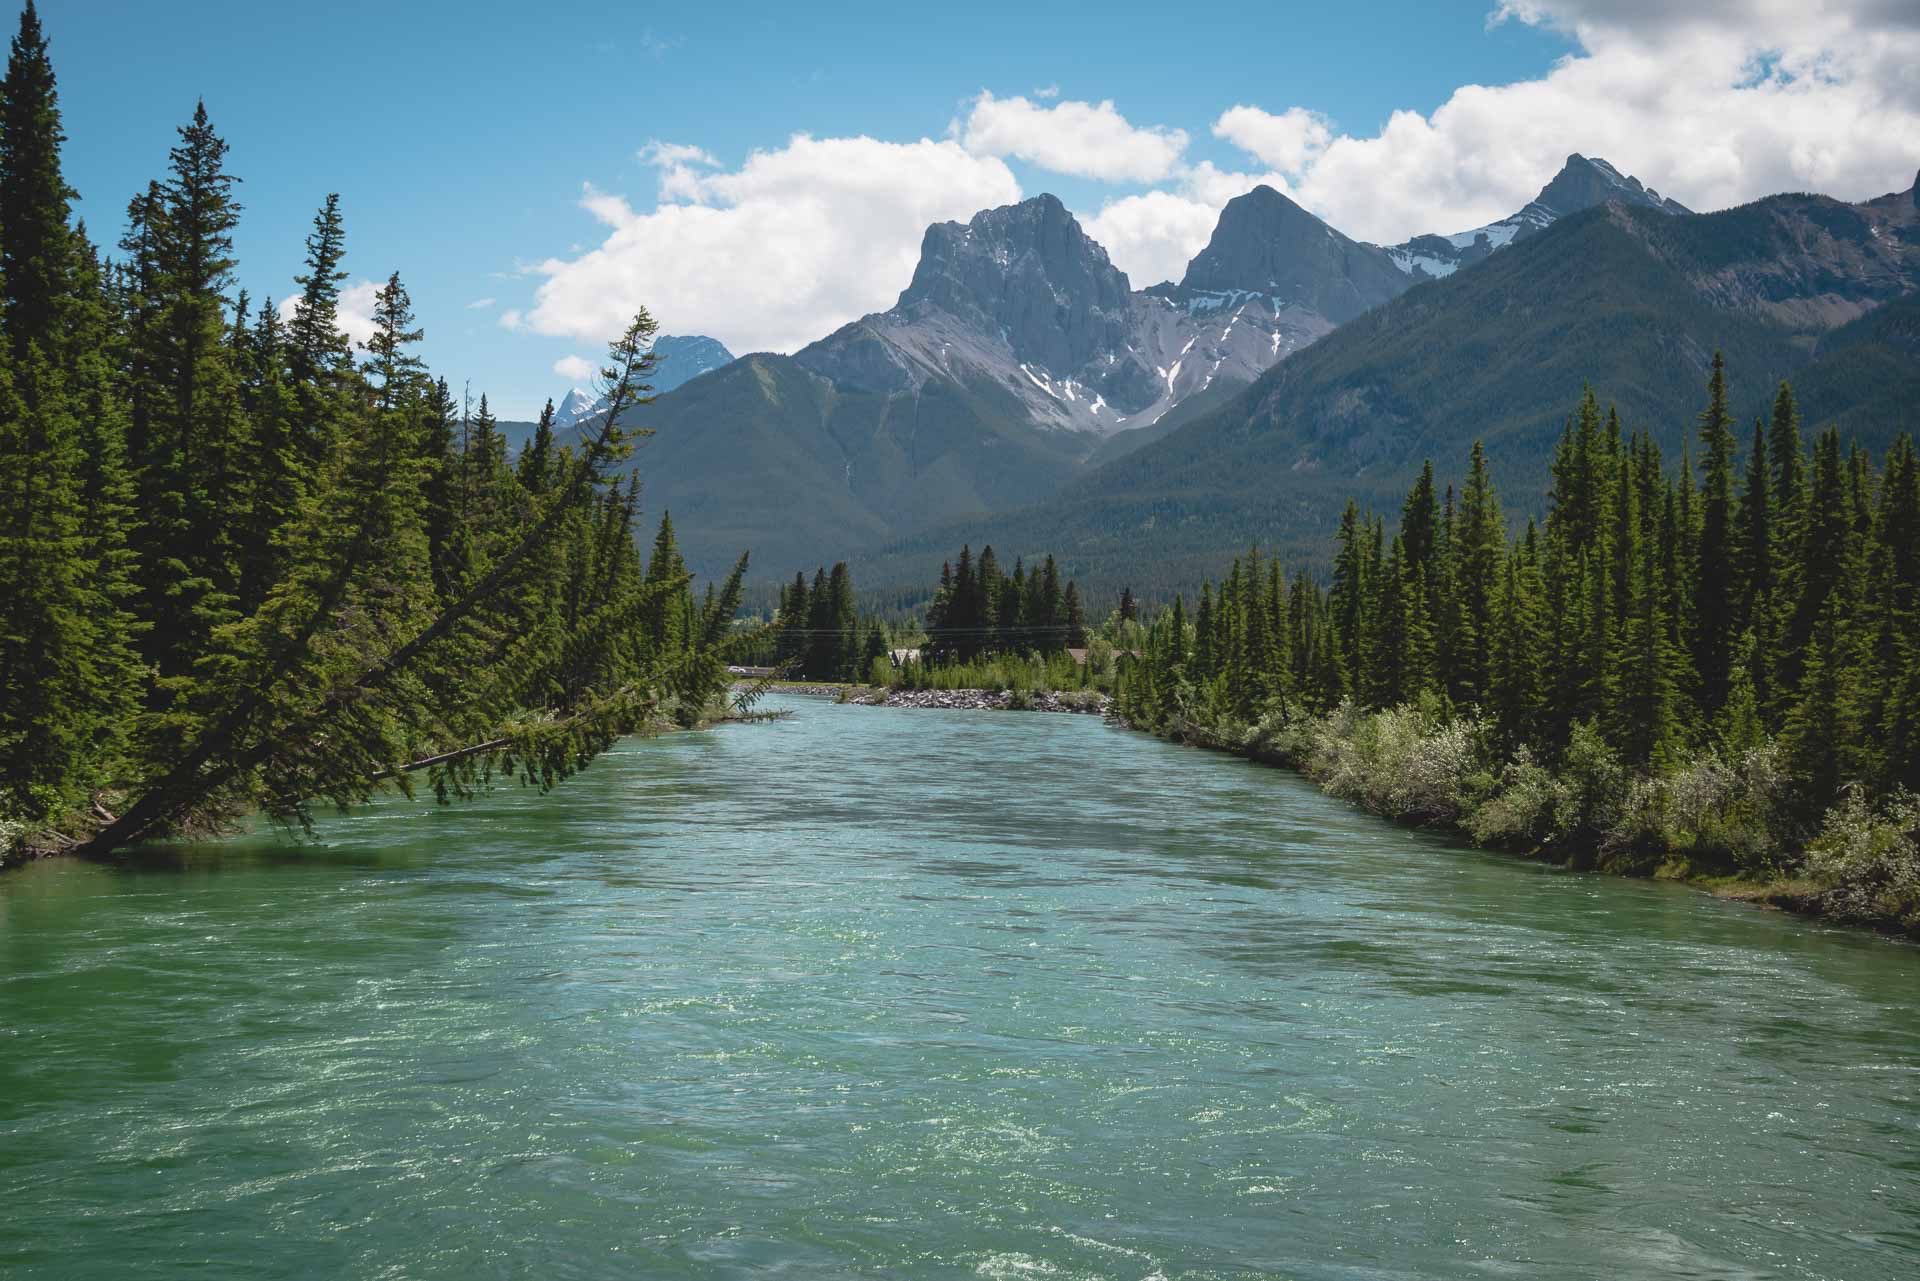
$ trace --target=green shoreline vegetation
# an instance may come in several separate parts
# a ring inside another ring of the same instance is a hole
[[[354,805],[389,787],[411,794],[417,777],[442,802],[510,777],[543,790],[584,767],[613,740],[727,715],[726,661],[746,561],[697,601],[666,516],[645,560],[634,538],[640,487],[619,472],[636,434],[625,421],[646,399],[655,324],[643,310],[611,345],[599,386],[608,407],[571,443],[556,440],[550,403],[533,440],[512,464],[484,395],[475,409],[429,375],[412,350],[421,337],[398,272],[378,292],[374,335],[355,352],[337,323],[345,234],[338,197],[327,195],[313,223],[299,295],[288,314],[237,289],[232,235],[241,213],[221,140],[201,105],[182,129],[164,175],[132,198],[117,258],[106,259],[72,219],[57,92],[43,32],[28,0],[0,87],[0,864],[41,852],[108,854],[154,835],[219,833],[245,813],[304,828],[316,804]]]
[[[1701,457],[1669,472],[1647,432],[1626,432],[1589,389],[1560,436],[1545,523],[1512,540],[1476,443],[1460,495],[1437,493],[1430,464],[1407,497],[1391,539],[1381,517],[1347,506],[1330,587],[1248,552],[1219,585],[1203,584],[1191,614],[1180,597],[1154,619],[1142,657],[1121,667],[1117,714],[1138,729],[1299,769],[1334,794],[1394,819],[1450,827],[1477,843],[1620,874],[1674,876],[1841,921],[1920,936],[1920,501],[1920,466],[1910,437],[1896,439],[1880,468],[1828,428],[1807,457],[1791,387],[1780,385],[1770,423],[1755,422],[1745,459],[1739,457],[1717,354],[1700,427]]]

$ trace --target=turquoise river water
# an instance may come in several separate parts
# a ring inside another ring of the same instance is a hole
[[[55,860],[0,876],[0,1276],[59,1278],[490,1277],[1547,1278],[1909,1278],[1920,1276],[1920,951],[1663,886],[1563,873],[1398,828],[1355,812],[1288,774],[1131,735],[1085,717],[850,708],[792,699],[793,720],[626,744],[551,796],[510,790],[452,810],[395,802],[323,823],[319,846],[262,838],[157,853],[122,868]]]

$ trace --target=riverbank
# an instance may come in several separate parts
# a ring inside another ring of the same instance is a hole
[[[1725,899],[1920,941],[1920,811],[1911,797],[1895,797],[1877,807],[1855,794],[1828,812],[1813,838],[1787,843],[1766,816],[1784,801],[1787,787],[1771,744],[1724,763],[1711,755],[1663,777],[1634,777],[1600,745],[1576,743],[1557,774],[1535,764],[1524,751],[1507,761],[1490,761],[1471,721],[1427,721],[1416,708],[1403,707],[1364,714],[1350,708],[1295,723],[1204,725],[1177,718],[1159,729],[1114,718],[1123,728],[1297,772],[1329,795],[1403,826],[1439,831],[1468,844],[1577,870],[1680,883]]]
[[[59,820],[35,826],[0,817],[0,874],[48,858],[67,856],[106,858],[117,857],[84,854],[85,839],[101,825],[114,820],[110,809],[118,809],[124,798],[118,793],[106,793],[95,797],[86,811],[76,811]],[[727,724],[752,724],[789,718],[793,713],[786,710],[762,711],[740,706],[729,699],[716,698],[686,717],[656,716],[636,731],[639,736],[650,737],[703,731]],[[257,812],[244,810],[192,821],[183,829],[176,829],[171,839],[210,840],[235,834]],[[403,767],[406,773],[425,768],[431,761]],[[381,786],[391,783],[391,775],[375,775]],[[841,686],[823,692],[839,693]],[[504,744],[490,744],[489,750]]]
[[[954,690],[891,689],[871,686],[854,686],[843,689],[838,700],[851,705],[966,710],[1029,711],[1074,714],[1104,715],[1111,709],[1111,697],[1095,690],[1050,691],[958,689]]]
[[[846,683],[791,681],[744,681],[736,680],[733,686],[734,690],[751,689],[760,689],[767,693],[773,693],[813,697],[837,698],[854,686]]]
[[[767,681],[766,691],[792,695],[831,698],[843,704],[858,706],[958,710],[1032,711],[1070,714],[1107,715],[1114,705],[1110,696],[1098,690],[932,689],[911,689],[844,683]],[[746,687],[749,682],[737,682],[736,688]]]

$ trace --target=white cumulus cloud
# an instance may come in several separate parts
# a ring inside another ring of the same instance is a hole
[[[662,202],[652,212],[636,212],[626,200],[588,190],[581,203],[608,228],[603,242],[574,257],[549,259],[536,269],[545,276],[531,310],[512,319],[540,333],[599,341],[619,332],[638,305],[645,304],[667,332],[711,334],[736,351],[790,351],[863,314],[889,307],[911,277],[926,226],[1020,199],[1019,184],[1001,159],[972,153],[953,140],[895,143],[866,138],[818,138],[798,134],[780,149],[754,152],[738,169],[715,168],[663,143],[647,157],[662,171]]]
[[[1574,152],[1600,157],[1696,210],[1725,208],[1780,191],[1811,189],[1855,200],[1907,187],[1920,160],[1920,7],[1905,0],[1745,0],[1499,0],[1487,18],[1550,27],[1568,36],[1578,48],[1541,76],[1500,85],[1463,85],[1430,114],[1400,109],[1373,135],[1341,134],[1330,120],[1300,105],[1273,112],[1244,102],[1226,109],[1211,131],[1263,164],[1267,173],[1238,173],[1203,164],[1184,167],[1163,189],[1110,201],[1089,220],[1120,266],[1142,282],[1172,275],[1205,239],[1198,231],[1231,198],[1261,182],[1273,186],[1356,238],[1389,244],[1423,232],[1458,232],[1505,216],[1525,205]]]
[[[1186,133],[1178,128],[1136,127],[1117,111],[1111,99],[1096,103],[1068,100],[1042,105],[1022,95],[1001,99],[984,90],[973,101],[964,122],[956,120],[951,131],[972,154],[987,156],[1011,156],[1057,173],[1114,182],[1156,183],[1174,174],[1189,141]]]
[[[1298,171],[1297,198],[1349,234],[1389,242],[1423,231],[1461,230],[1506,215],[1530,199],[1571,152],[1599,156],[1695,209],[1723,208],[1783,190],[1817,190],[1856,200],[1907,186],[1920,157],[1920,5],[1889,0],[1706,0],[1681,6],[1661,0],[1501,0],[1488,19],[1552,26],[1580,46],[1541,77],[1495,86],[1463,85],[1430,115],[1402,109],[1373,136],[1334,135],[1309,153]],[[1285,135],[1281,117],[1240,106],[1222,116],[1214,131],[1271,164],[1283,156],[1254,144]]]
[[[1185,194],[1156,190],[1107,202],[1096,215],[1080,218],[1087,233],[1107,250],[1114,264],[1126,272],[1133,287],[1142,288],[1167,280],[1179,281],[1189,260],[1206,245],[1217,220],[1219,208]]]
[[[1008,157],[1056,173],[1126,185],[1081,220],[1138,287],[1176,278],[1207,241],[1222,205],[1258,184],[1269,184],[1356,238],[1390,244],[1419,233],[1461,231],[1513,213],[1533,197],[1572,152],[1601,157],[1697,210],[1721,208],[1784,190],[1816,190],[1853,200],[1907,187],[1920,157],[1920,2],[1896,0],[1488,0],[1487,24],[1526,23],[1564,33],[1574,50],[1537,76],[1504,84],[1460,86],[1433,111],[1395,110],[1376,131],[1347,134],[1308,103],[1223,104],[1209,132],[1248,158],[1243,165],[1187,160],[1189,135],[1180,128],[1132,123],[1110,102],[1063,100],[1044,90],[1002,99],[985,90],[965,105],[942,141],[796,137],[731,169],[697,146],[654,140],[638,152],[657,177],[656,208],[642,213],[627,198],[583,185],[581,203],[606,229],[602,242],[533,268],[544,279],[533,307],[504,311],[501,325],[599,342],[617,331],[643,301],[670,332],[711,333],[736,350],[793,350],[852,318],[890,305],[913,271],[925,226],[1021,198]]]
[[[1332,138],[1331,121],[1319,114],[1296,106],[1276,115],[1252,106],[1238,105],[1224,112],[1211,127],[1213,135],[1227,140],[1276,171],[1296,174],[1327,148]]]
[[[575,383],[583,383],[595,377],[598,371],[592,362],[580,356],[570,354],[555,361],[552,367],[554,373]]]
[[[1090,235],[1109,250],[1109,255],[1138,289],[1165,280],[1179,281],[1188,262],[1207,244],[1224,204],[1262,184],[1297,198],[1286,176],[1276,172],[1254,173],[1222,170],[1206,160],[1185,170],[1175,187],[1108,200],[1094,216],[1081,218]]]

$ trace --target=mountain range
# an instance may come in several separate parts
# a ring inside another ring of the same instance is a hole
[[[991,540],[1005,557],[1053,547],[1094,590],[1166,590],[1219,572],[1225,560],[1257,539],[1297,561],[1322,564],[1341,508],[1350,496],[1390,513],[1425,459],[1432,458],[1443,477],[1460,475],[1473,440],[1484,440],[1507,509],[1523,518],[1544,511],[1550,457],[1561,426],[1589,381],[1630,427],[1647,427],[1672,461],[1692,438],[1713,349],[1726,353],[1732,404],[1745,422],[1765,413],[1780,379],[1791,377],[1808,429],[1833,421],[1877,454],[1897,431],[1912,429],[1920,375],[1920,215],[1912,191],[1853,206],[1821,196],[1779,196],[1714,214],[1673,217],[1648,208],[1606,204],[1572,216],[1468,271],[1410,290],[1282,362],[1220,407],[1157,442],[1071,481],[1045,503],[931,529],[868,552],[855,564],[863,582],[912,582],[949,547]]]
[[[791,356],[761,353],[725,363],[658,397],[647,418],[657,434],[640,452],[649,509],[670,508],[694,567],[712,572],[748,546],[768,578],[823,560],[854,558],[864,586],[925,581],[928,557],[990,538],[1008,556],[1053,550],[1095,587],[1160,568],[1208,571],[1246,542],[1319,538],[1348,493],[1388,495],[1427,457],[1456,470],[1472,438],[1487,439],[1517,508],[1534,506],[1557,425],[1588,379],[1677,450],[1714,346],[1725,347],[1746,412],[1783,376],[1809,381],[1809,410],[1880,436],[1917,368],[1900,326],[1857,323],[1920,284],[1920,224],[1911,190],[1854,205],[1819,196],[1780,196],[1716,214],[1694,214],[1602,161],[1575,155],[1520,212],[1485,227],[1382,247],[1350,239],[1269,186],[1233,199],[1181,279],[1138,291],[1055,197],[1046,195],[927,229],[916,270],[893,308],[852,322]]]
[[[656,337],[651,347],[658,363],[647,381],[655,396],[666,394],[699,376],[717,369],[733,360],[733,354],[718,340],[702,335],[663,335]],[[554,424],[558,428],[572,428],[600,410],[604,399],[577,386],[568,390],[555,406]]]

